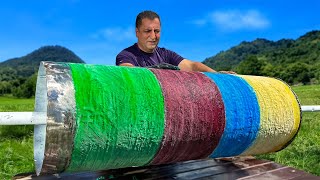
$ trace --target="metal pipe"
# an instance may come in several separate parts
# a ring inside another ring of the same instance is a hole
[[[0,112],[0,125],[42,125],[40,124],[44,125],[46,124],[46,120],[47,114],[44,112]]]
[[[47,114],[44,112],[0,112],[0,125],[46,125],[46,120]],[[308,105],[304,106],[301,106],[301,110],[304,112],[313,112],[320,111],[320,106],[318,105]]]
[[[308,105],[306,106],[301,106],[301,110],[304,112],[311,112],[320,111],[320,105]]]

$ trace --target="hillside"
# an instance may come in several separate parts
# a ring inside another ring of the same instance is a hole
[[[41,61],[65,62],[81,63],[85,62],[71,51],[64,47],[55,45],[57,46],[44,46],[30,53],[23,57],[10,59],[0,63],[0,69],[6,68],[7,69],[13,69],[17,71],[13,73],[20,77],[28,77],[35,73],[38,69],[39,65]]]
[[[259,38],[251,42],[242,42],[238,45],[233,47],[226,51],[223,51],[214,56],[207,58],[203,63],[217,70],[232,70],[242,74],[250,74],[268,76],[280,78],[291,84],[304,83],[304,84],[313,83],[320,83],[320,75],[319,71],[320,67],[320,31],[311,31],[295,40],[291,39],[282,39],[278,41],[271,41]]]
[[[250,55],[260,55],[268,53],[277,52],[278,52],[287,48],[291,46],[295,41],[290,39],[283,39],[276,42],[270,41],[266,39],[259,38],[251,42],[248,42],[244,41],[237,45],[226,51],[223,51],[214,56],[207,58],[204,62],[205,64],[218,70],[230,70],[235,68],[239,63],[245,59]]]
[[[30,53],[23,57],[10,59],[0,63],[0,96],[6,94],[12,94],[17,97],[24,97],[28,98],[33,96],[35,92],[36,76],[39,67],[40,61],[64,62],[85,63],[85,62],[71,51],[64,47],[60,46],[44,46]]]

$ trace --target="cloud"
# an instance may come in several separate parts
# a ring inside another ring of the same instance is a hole
[[[124,28],[120,27],[112,27],[108,28],[105,28],[100,30],[92,35],[92,37],[98,39],[102,39],[110,41],[115,41],[119,42],[136,39],[135,35],[135,31],[133,27]]]
[[[259,11],[255,10],[240,11],[238,10],[232,10],[228,11],[215,11],[210,13],[206,16],[204,18],[193,21],[191,22],[194,24],[199,26],[210,25],[214,25],[221,29],[225,30],[229,30],[256,29],[263,29],[269,27],[270,23],[269,20],[264,17]]]
[[[208,22],[208,20],[206,19],[196,19],[198,20],[194,20],[189,23],[199,26],[203,26],[207,24]]]

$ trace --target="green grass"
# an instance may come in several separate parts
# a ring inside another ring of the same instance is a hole
[[[15,139],[9,138],[1,139],[0,144],[0,179],[10,179],[15,175],[24,172],[33,172],[34,170],[33,157],[33,140],[32,136],[27,136],[21,139]]]
[[[280,152],[262,155],[257,156],[258,158],[271,160],[281,164],[297,168],[298,169],[304,170],[310,173],[320,176],[320,112],[303,112],[302,116],[302,120],[300,129],[297,135],[293,141],[290,145]],[[320,105],[320,85],[312,85],[308,86],[303,86],[293,87],[293,89],[297,95],[301,105]]]
[[[320,105],[320,85],[307,85],[303,86],[300,86],[292,87],[293,90],[297,95],[301,105]]]
[[[33,155],[33,126],[0,126],[0,179],[10,179],[15,175],[24,172],[34,172]],[[4,97],[0,97],[0,112],[28,111],[33,111],[34,107],[34,99],[18,99],[8,96]]]
[[[256,156],[259,158],[268,159],[278,163],[306,171],[316,175],[320,175],[320,112],[304,112],[301,127],[294,141],[286,148],[280,152]],[[0,138],[0,179],[8,179],[17,174],[27,172],[34,172],[33,155],[33,137],[28,127],[23,127],[26,135],[18,138],[14,138],[8,135],[6,136],[1,135]],[[293,87],[293,89],[296,93],[302,105],[320,105],[320,85],[314,85],[310,86],[303,86]],[[10,97],[0,97],[0,111],[33,111],[34,99],[17,99]],[[3,130],[3,126],[0,129],[0,134]],[[12,129],[17,129],[16,127]]]
[[[34,99],[19,99],[9,96],[3,96],[5,97],[0,97],[0,112],[6,112],[23,111],[33,111],[34,109]]]

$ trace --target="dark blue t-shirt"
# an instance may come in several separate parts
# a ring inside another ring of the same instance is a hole
[[[118,65],[124,63],[130,63],[135,66],[145,67],[148,66],[157,65],[162,63],[166,63],[171,64],[175,66],[179,66],[178,65],[184,58],[172,51],[162,48],[156,47],[155,51],[152,53],[147,53],[140,50],[136,42],[135,44],[125,49],[118,54],[116,58],[116,65]]]

